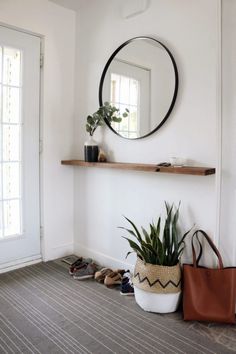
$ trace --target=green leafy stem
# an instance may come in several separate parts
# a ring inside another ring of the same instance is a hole
[[[114,106],[113,106],[107,102],[105,102],[104,105],[99,108],[96,112],[91,115],[87,116],[86,131],[91,135],[89,136],[93,136],[94,133],[98,126],[103,126],[105,122],[105,120],[110,124],[113,122],[119,123],[123,120],[122,119],[127,117],[130,111],[126,108],[124,113],[120,114],[120,110]]]

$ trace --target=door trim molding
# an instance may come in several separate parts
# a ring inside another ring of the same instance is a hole
[[[40,38],[44,38],[44,35],[28,30],[23,28],[12,25],[7,23],[1,22],[0,21],[0,26],[20,32],[30,35],[35,36]]]
[[[35,264],[42,262],[42,258],[41,255],[36,255],[34,256],[25,258],[17,260],[12,261],[7,263],[1,264],[0,265],[0,274],[3,273],[17,269],[27,266]]]
[[[220,243],[220,239],[221,217],[221,196],[222,174],[222,0],[218,0],[217,7],[217,54],[216,52],[217,57],[217,61],[216,80],[217,84],[216,93],[216,113],[217,123],[216,121],[217,127],[217,159],[216,164],[217,162],[216,171],[216,198],[215,221],[215,241],[218,246]]]

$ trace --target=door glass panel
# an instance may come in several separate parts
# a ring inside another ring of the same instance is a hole
[[[19,161],[20,159],[20,129],[19,125],[10,125],[4,124],[3,127],[3,137],[2,135],[3,143],[3,161]]]
[[[5,201],[3,202],[4,216],[4,227],[3,232],[4,230],[4,236],[7,236],[18,235],[21,233],[20,226],[20,213],[21,215],[20,206],[20,201],[18,200],[8,200],[10,201]]]
[[[20,196],[20,164],[18,163],[4,163],[3,166],[3,199],[6,200],[6,199],[19,198]]]
[[[18,86],[20,86],[21,70],[20,65],[21,67],[21,53],[18,49],[12,48],[4,47],[3,54],[3,83],[7,85]]]
[[[3,122],[12,123],[19,123],[20,119],[20,88],[13,87],[9,86],[4,86],[3,89],[3,116],[2,118]]]
[[[5,47],[1,47],[0,56],[0,72],[3,73],[3,79],[0,83],[1,124],[0,125],[0,198],[0,237],[6,237],[20,235],[22,228],[22,196],[21,189],[22,172],[21,149],[21,132],[22,128],[21,119],[21,96],[22,86],[21,79],[22,73],[21,66],[22,54],[20,50],[16,48]]]

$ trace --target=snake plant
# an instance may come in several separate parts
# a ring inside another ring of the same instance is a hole
[[[145,228],[141,227],[142,232],[140,232],[134,223],[126,217],[125,218],[133,228],[131,229],[121,227],[119,228],[126,230],[134,239],[123,237],[128,241],[130,246],[133,251],[127,253],[126,258],[130,253],[135,252],[139,258],[143,260],[146,263],[157,264],[155,265],[173,266],[178,263],[185,246],[184,240],[191,230],[189,230],[181,236],[178,225],[180,202],[176,209],[173,203],[170,207],[165,201],[166,215],[163,231],[161,236],[161,217],[159,217],[156,224],[150,222],[150,231],[148,232]]]

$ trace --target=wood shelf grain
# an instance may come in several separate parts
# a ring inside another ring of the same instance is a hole
[[[127,163],[115,162],[86,162],[82,160],[62,160],[61,163],[63,165],[77,166],[86,167],[93,167],[102,168],[115,169],[130,170],[150,172],[167,173],[177,174],[194,175],[204,176],[209,175],[215,174],[215,168],[205,167],[186,166],[178,167],[172,166],[166,167],[160,166],[153,164]]]

